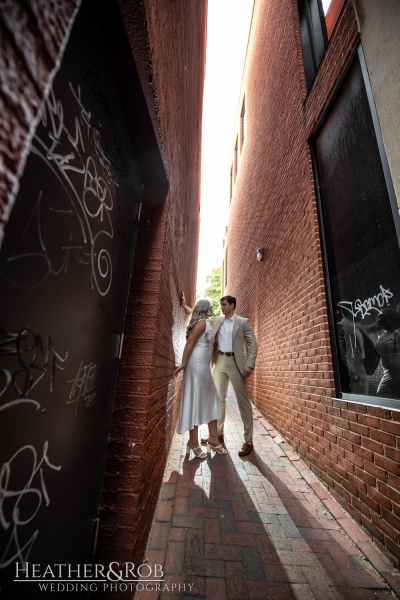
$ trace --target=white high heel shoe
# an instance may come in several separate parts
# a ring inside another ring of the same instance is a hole
[[[208,445],[213,449],[215,453],[220,455],[224,455],[228,454],[228,451],[221,445],[216,446],[208,442]]]
[[[187,446],[187,452],[186,452],[190,457],[191,450],[193,453],[195,458],[203,459],[207,458],[207,453],[203,451],[202,450],[201,446],[197,446],[196,448],[191,447],[189,443],[188,441]],[[200,454],[196,454],[196,450],[201,450]]]

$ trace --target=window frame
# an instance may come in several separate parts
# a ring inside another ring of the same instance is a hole
[[[309,92],[314,80],[320,64],[325,53],[328,41],[325,18],[319,0],[297,0],[299,31],[301,39],[304,73],[306,82],[307,92]]]
[[[340,369],[337,345],[337,335],[335,325],[335,316],[329,270],[327,245],[326,241],[318,167],[317,155],[315,146],[317,138],[328,117],[337,98],[340,93],[350,71],[358,57],[360,64],[363,80],[365,87],[377,142],[379,155],[381,162],[390,203],[398,242],[400,248],[400,212],[390,172],[389,164],[385,150],[377,112],[375,104],[367,67],[361,43],[359,43],[342,75],[317,127],[309,141],[311,153],[316,192],[317,209],[323,261],[323,266],[328,312],[328,318],[336,395],[333,399],[345,402],[349,402],[398,411],[400,411],[400,399],[395,399],[342,392],[340,382]]]

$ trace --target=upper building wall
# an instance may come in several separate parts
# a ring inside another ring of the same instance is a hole
[[[366,61],[374,99],[379,119],[382,135],[399,206],[400,208],[400,148],[397,128],[393,126],[393,122],[400,113],[400,3],[396,0],[382,0],[378,2],[371,0],[357,0],[356,4],[361,30],[361,39]]]

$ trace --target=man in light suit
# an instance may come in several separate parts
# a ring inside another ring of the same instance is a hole
[[[218,434],[220,442],[224,442],[224,427],[226,408],[226,397],[229,381],[231,382],[235,393],[244,427],[244,437],[245,441],[238,456],[246,456],[253,451],[253,422],[252,409],[247,390],[246,379],[253,374],[257,352],[257,344],[255,336],[248,319],[235,314],[236,300],[233,296],[225,296],[220,299],[222,315],[212,318],[212,328],[216,335],[214,346],[213,359],[215,366],[213,373],[213,377],[221,403],[221,417],[218,421]],[[185,304],[185,297],[182,292],[182,306],[189,315],[193,311]],[[202,439],[203,444],[208,441]]]

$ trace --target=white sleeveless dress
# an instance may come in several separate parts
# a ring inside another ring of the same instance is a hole
[[[184,374],[179,416],[177,428],[178,433],[184,433],[194,428],[194,426],[204,424],[221,417],[221,406],[214,382],[212,378],[210,365],[212,356],[213,343],[215,338],[215,334],[210,327],[210,322],[206,320],[206,329],[197,342],[194,347],[186,368]]]

